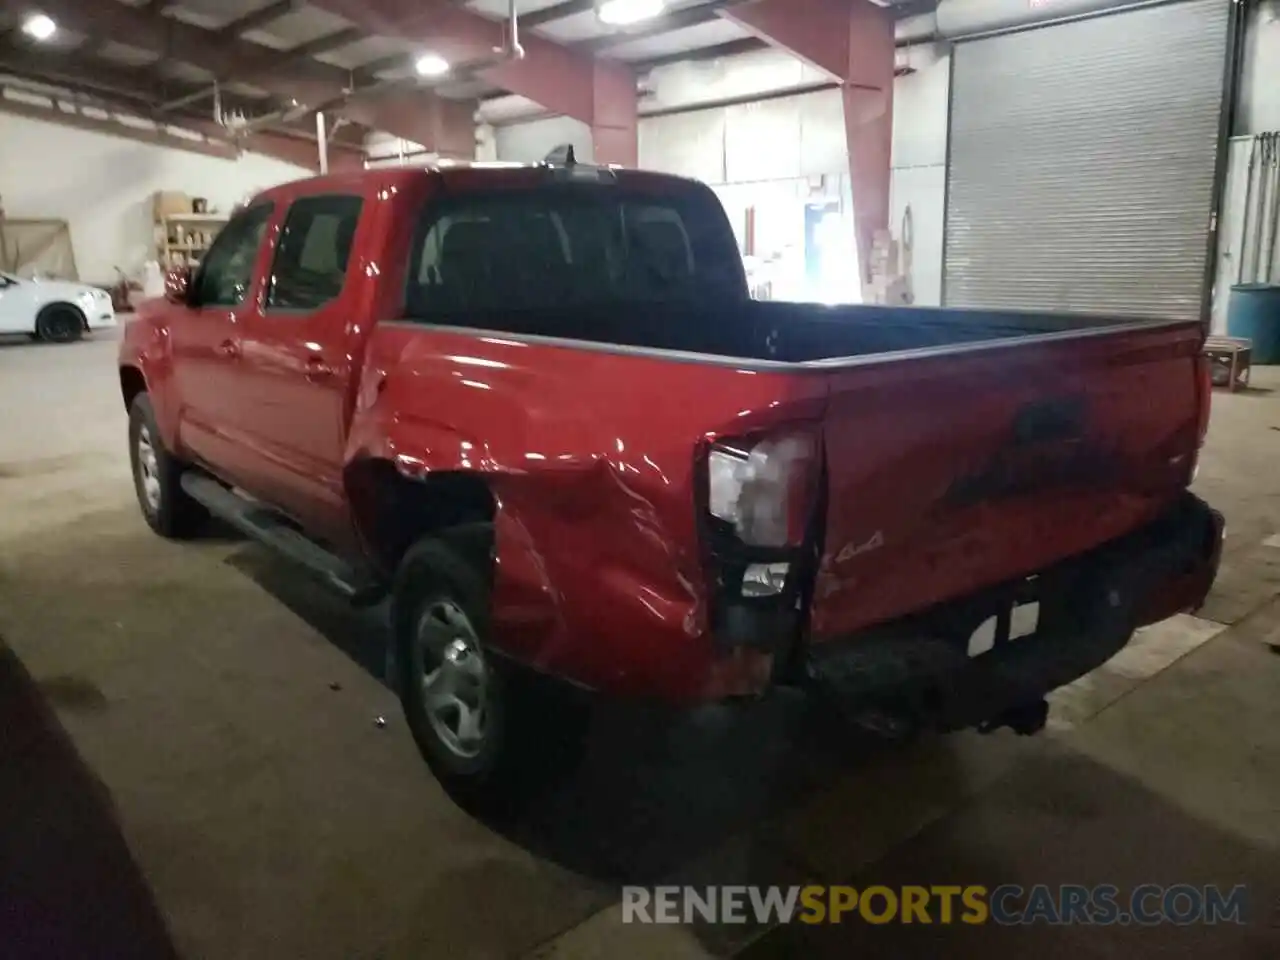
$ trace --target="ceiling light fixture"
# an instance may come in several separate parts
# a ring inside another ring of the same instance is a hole
[[[603,23],[612,26],[629,26],[658,16],[664,13],[667,5],[666,0],[605,0],[597,5],[597,18]]]
[[[428,53],[417,58],[414,65],[417,74],[424,77],[439,77],[448,73],[450,69],[449,63],[442,57],[433,53]]]
[[[23,22],[22,29],[25,34],[38,41],[45,41],[53,37],[57,30],[57,26],[54,20],[43,14],[32,14]]]

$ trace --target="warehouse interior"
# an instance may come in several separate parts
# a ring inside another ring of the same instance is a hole
[[[9,416],[0,436],[0,945],[13,958],[842,957],[1210,956],[1258,959],[1280,953],[1280,524],[1280,106],[1280,0],[0,0],[0,393]],[[1214,358],[1213,415],[1193,491],[1227,516],[1222,565],[1205,607],[1142,629],[1117,658],[1052,695],[1047,729],[1035,737],[969,732],[904,744],[813,730],[804,704],[786,696],[677,716],[645,704],[611,704],[595,719],[583,769],[518,815],[485,817],[458,807],[419,760],[385,666],[386,609],[353,610],[261,546],[222,530],[193,547],[158,541],[137,517],[116,357],[123,331],[172,268],[196,267],[224,225],[260,191],[316,174],[541,162],[568,144],[582,164],[632,166],[705,182],[721,202],[755,299],[1201,320]],[[620,906],[629,887],[685,886],[1186,885],[1248,892],[1239,923],[977,925],[626,922]],[[9,319],[4,297],[28,280],[81,284],[109,296],[116,320],[69,333]],[[1245,330],[1242,290],[1271,304]]]

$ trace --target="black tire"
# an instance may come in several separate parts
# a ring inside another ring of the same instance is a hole
[[[54,303],[46,306],[40,310],[36,320],[36,337],[42,341],[61,344],[71,343],[81,339],[86,329],[86,321],[83,313],[73,305],[64,303]]]
[[[525,669],[493,653],[489,645],[489,545],[492,534],[486,523],[452,529],[419,542],[404,556],[394,586],[392,616],[397,672],[404,715],[421,754],[445,789],[464,806],[491,812],[517,808],[522,801],[571,772],[581,758],[590,719],[589,703],[582,693]],[[434,720],[428,706],[426,645],[420,637],[420,626],[440,604],[456,606],[475,633],[485,674],[483,737],[472,755],[462,755]]]
[[[184,539],[195,535],[202,529],[209,517],[207,510],[182,489],[180,479],[185,466],[163,446],[151,403],[146,393],[139,393],[130,406],[128,435],[135,492],[144,518],[153,531],[167,538]],[[153,462],[148,470],[146,449],[149,445]]]

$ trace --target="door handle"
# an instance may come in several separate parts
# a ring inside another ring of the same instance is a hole
[[[333,375],[333,369],[322,357],[316,356],[312,356],[307,359],[305,366],[307,380],[318,381],[327,379]]]
[[[227,358],[233,359],[239,357],[241,353],[241,348],[237,341],[228,339],[221,342],[217,348],[218,353]]]

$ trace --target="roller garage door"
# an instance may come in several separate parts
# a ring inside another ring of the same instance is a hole
[[[1228,0],[1185,0],[955,43],[953,54],[944,265],[944,303],[949,306],[1040,309],[1133,316],[1198,318],[1204,308],[1227,60],[1232,19]]]

